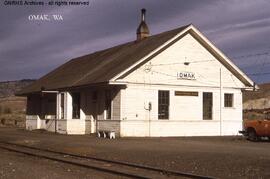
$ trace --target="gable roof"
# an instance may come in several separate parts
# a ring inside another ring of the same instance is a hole
[[[55,90],[65,88],[69,88],[77,86],[80,86],[97,83],[107,82],[118,74],[126,69],[148,54],[152,51],[160,46],[183,30],[188,26],[184,26],[179,28],[159,34],[151,36],[142,40],[138,41],[134,41],[123,44],[87,55],[73,59],[62,65],[17,93],[18,95],[22,95],[41,91],[41,88],[45,88],[47,90]]]
[[[131,72],[143,63],[145,63],[151,59],[151,55],[154,56],[156,55],[173,44],[184,36],[188,33],[189,33],[207,50],[223,65],[233,74],[248,88],[250,89],[256,87],[254,88],[258,89],[260,88],[256,85],[254,86],[255,83],[247,76],[225,55],[217,48],[216,48],[214,44],[209,40],[196,28],[191,24],[184,29],[171,39],[147,56],[138,61],[128,68],[120,73],[115,77],[111,80],[113,81],[125,76]]]
[[[39,92],[43,89],[48,90],[55,90],[75,87],[93,84],[104,83],[108,83],[115,80],[131,71],[139,65],[149,60],[175,42],[181,38],[185,33],[189,32],[194,33],[201,42],[205,42],[206,45],[217,54],[223,64],[238,77],[246,86],[252,86],[253,82],[240,70],[223,54],[210,42],[192,25],[188,25],[173,30],[154,35],[142,40],[130,42],[80,57],[73,59],[62,65],[17,93],[17,95],[25,95],[30,93]]]

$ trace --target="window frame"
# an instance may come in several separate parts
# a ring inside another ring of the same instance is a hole
[[[232,93],[224,93],[224,107],[227,108],[233,108],[234,106],[234,94]]]
[[[170,91],[168,90],[158,90],[158,120],[169,120],[170,116]],[[162,113],[162,116],[161,114],[161,110],[168,110],[164,112],[165,114]]]
[[[205,121],[213,120],[213,101],[214,103],[213,99],[214,100],[213,96],[213,92],[203,92],[202,95],[202,109],[203,107],[202,111],[203,109],[202,114],[202,119]],[[207,111],[207,107],[211,110],[209,110]],[[210,113],[205,114],[205,112],[209,112]],[[206,106],[207,105],[208,105],[210,106]]]

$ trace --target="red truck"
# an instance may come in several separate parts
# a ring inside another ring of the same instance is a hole
[[[263,137],[267,137],[270,141],[270,117],[269,113],[264,119],[259,119],[249,120],[247,119],[243,120],[243,131],[238,131],[241,133],[245,136],[250,140],[253,141],[257,141]]]

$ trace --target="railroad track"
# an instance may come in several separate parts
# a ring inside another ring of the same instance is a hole
[[[163,169],[149,166],[117,161],[109,160],[95,157],[85,156],[56,151],[29,146],[18,144],[6,142],[0,142],[0,148],[6,150],[13,152],[19,153],[40,158],[47,159],[64,163],[71,164],[77,166],[96,170],[108,173],[131,178],[164,178],[184,178],[207,179],[213,179],[213,177],[200,175],[196,175],[194,174],[176,171]]]

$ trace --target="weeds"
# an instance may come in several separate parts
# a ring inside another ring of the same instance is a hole
[[[11,114],[12,112],[12,111],[9,107],[5,107],[4,110],[4,114]]]
[[[0,105],[0,115],[3,114],[11,114],[12,112],[11,108],[9,107]]]
[[[5,118],[1,118],[1,124],[4,125],[5,125],[6,121],[6,119]]]

